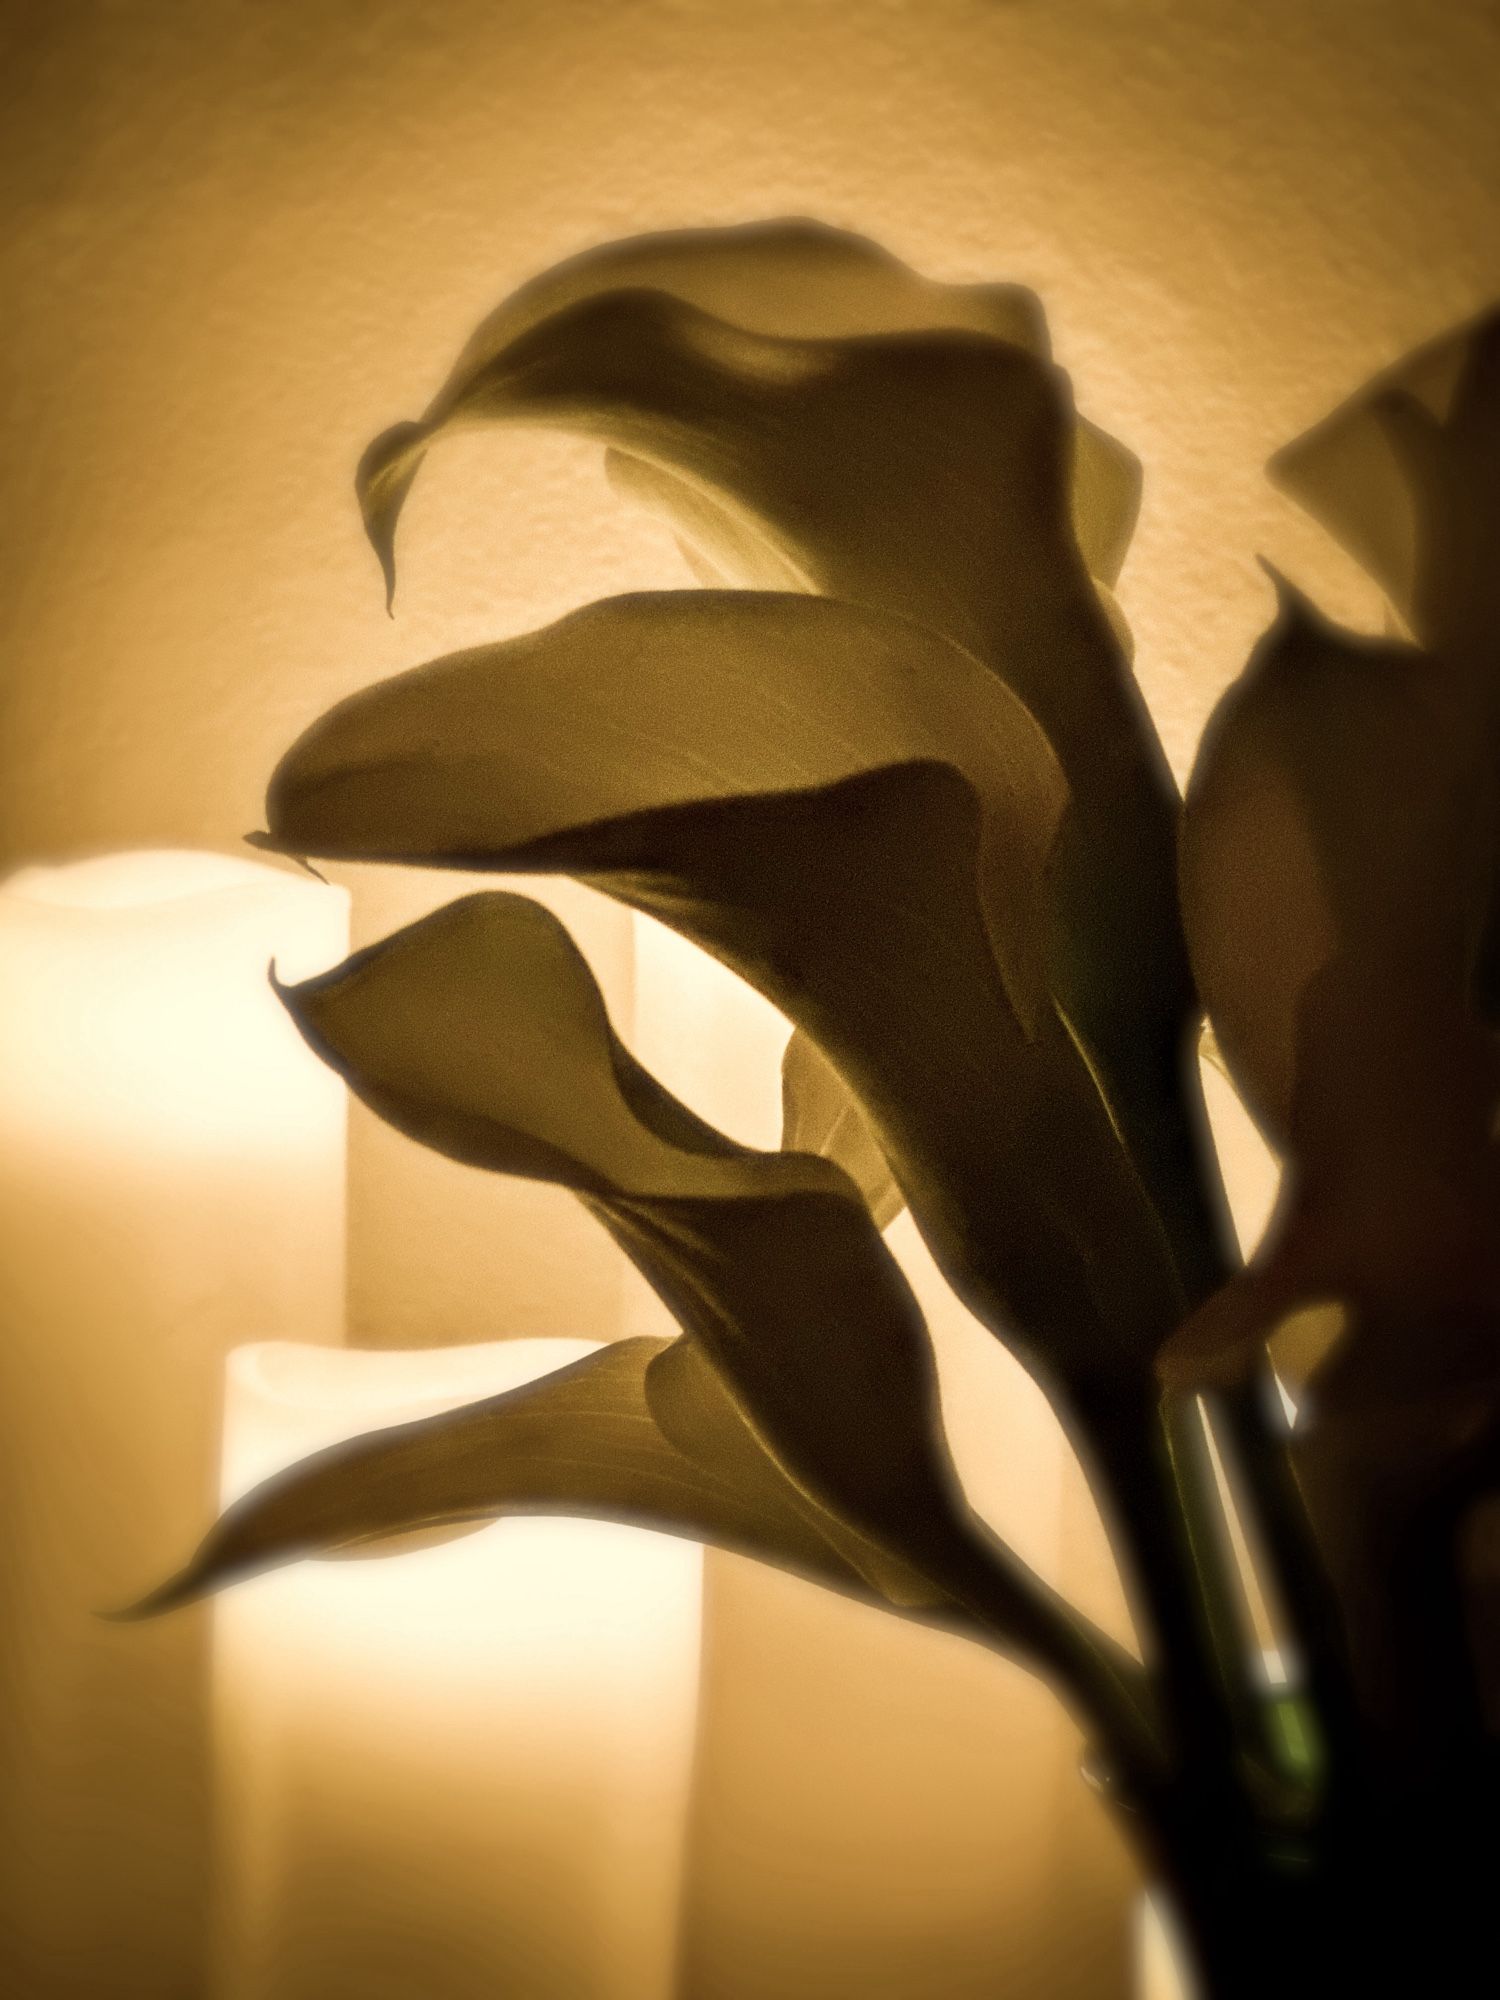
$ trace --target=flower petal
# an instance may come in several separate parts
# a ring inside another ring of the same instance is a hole
[[[691,591],[597,604],[538,634],[443,660],[356,695],[307,733],[272,779],[270,837],[286,851],[464,867],[573,873],[676,926],[760,988],[818,1042],[862,1101],[940,1263],[976,1309],[1060,1373],[1141,1370],[1183,1303],[1161,1228],[1086,1061],[1050,999],[1048,873],[1064,791],[1052,754],[1030,716],[996,678],[932,632],[823,598]]]

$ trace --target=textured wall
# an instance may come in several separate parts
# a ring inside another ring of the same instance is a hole
[[[643,228],[803,210],[872,232],[936,276],[1021,278],[1040,289],[1084,406],[1138,449],[1149,468],[1144,520],[1120,593],[1139,637],[1139,673],[1180,768],[1210,703],[1269,614],[1256,552],[1272,554],[1349,616],[1369,615],[1365,591],[1262,482],[1263,458],[1380,363],[1500,290],[1500,10],[1492,0],[1261,0],[723,0],[140,0],[5,0],[0,14],[5,222],[0,556],[6,671],[0,694],[0,851],[8,860],[145,842],[229,844],[256,822],[263,775],[290,733],[349,687],[467,639],[520,628],[611,588],[681,580],[666,539],[610,500],[589,451],[544,438],[452,447],[409,510],[401,615],[388,623],[348,489],[353,457],[374,428],[420,406],[470,323],[516,280],[590,241]],[[950,1922],[948,1960],[917,1971],[942,1911],[887,1896],[863,1959],[848,1935],[864,1867],[952,1880],[950,1800],[963,1792],[959,1735],[938,1780],[923,1778],[909,1676],[951,1693],[954,1715],[989,1712],[999,1673],[845,1626],[770,1580],[726,1571],[713,1677],[724,1751],[708,1771],[690,2000],[756,2000],[769,1993],[939,1998],[986,1991],[991,1943]],[[621,1287],[588,1227],[549,1199],[498,1218],[471,1180],[359,1126],[354,1137],[355,1328],[370,1341],[599,1330]],[[377,931],[424,890],[355,882],[357,923]],[[1027,1711],[1012,1707],[985,1752],[997,1773]],[[803,1884],[818,1869],[849,1876],[816,1910]],[[597,951],[620,963],[629,939],[604,923]],[[898,1747],[883,1773],[861,1749],[884,1738]]]
[[[665,537],[611,501],[590,450],[546,437],[452,447],[408,510],[401,617],[387,622],[348,486],[353,457],[376,426],[419,407],[478,314],[525,274],[591,241],[638,228],[802,210],[869,230],[936,275],[1020,277],[1041,290],[1084,405],[1138,448],[1149,469],[1144,517],[1121,593],[1139,636],[1139,672],[1180,768],[1210,703],[1269,614],[1263,550],[1357,612],[1362,591],[1260,477],[1264,457],[1379,363],[1498,288],[1500,8],[1486,0],[1416,9],[1405,0],[1269,0],[1248,20],[1234,0],[934,0],[751,4],[702,0],[450,0],[440,9],[362,0],[4,0],[3,455],[0,598],[7,668],[0,694],[0,856],[27,858],[125,841],[232,842],[257,821],[264,774],[291,732],[352,685],[465,640],[527,625],[609,588],[681,580]],[[355,1202],[355,1319],[372,1339],[481,1334],[472,1302],[435,1299],[424,1258],[407,1261],[387,1146],[357,1132],[368,1200]],[[525,1331],[570,1332],[610,1295],[593,1237],[543,1199],[589,1278],[575,1301],[556,1300],[528,1273]],[[447,1201],[464,1254],[512,1269],[529,1232],[493,1238],[453,1175],[410,1182],[427,1215]],[[368,931],[412,893],[381,884],[359,897],[355,922]]]
[[[1500,12],[1486,0],[1416,9],[1405,0],[1269,0],[1248,20],[1234,0],[1052,0],[1052,4],[715,4],[661,0],[405,6],[358,0],[7,1],[6,388],[7,844],[28,852],[129,836],[232,838],[254,819],[262,771],[285,732],[347,686],[461,633],[527,617],[648,561],[627,530],[571,523],[571,455],[539,451],[554,480],[502,509],[451,474],[424,493],[408,545],[409,603],[388,628],[352,523],[348,465],[373,426],[420,403],[456,342],[488,302],[527,272],[595,238],[644,226],[804,209],[871,230],[940,276],[1008,274],[1039,286],[1086,405],[1138,447],[1151,470],[1145,519],[1125,585],[1148,687],[1178,757],[1266,611],[1253,552],[1308,546],[1259,481],[1263,456],[1375,363],[1475,304],[1493,288],[1500,126],[1493,114]],[[459,523],[479,531],[467,555],[438,546]]]

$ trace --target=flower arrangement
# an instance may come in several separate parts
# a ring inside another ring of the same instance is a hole
[[[318,1455],[240,1500],[146,1609],[163,1610],[270,1564],[529,1510],[606,1515],[728,1546],[1004,1652],[1046,1679],[1087,1732],[1091,1780],[1174,1905],[1207,1996],[1330,1991],[1361,1982],[1454,1991],[1482,1935],[1496,1812],[1494,1670],[1482,1585],[1486,1508],[1500,1477],[1500,1070],[1500,316],[1448,336],[1373,385],[1274,461],[1273,472],[1369,568],[1391,605],[1387,637],[1342,631],[1279,579],[1280,613],[1211,720],[1180,800],[1130,671],[1128,635],[1111,597],[1139,502],[1137,461],[1075,412],[1035,298],[1015,286],[932,284],[860,237],[794,222],[639,238],[585,254],[535,280],[480,325],[426,416],[377,437],[358,468],[359,501],[391,590],[401,506],[430,449],[464,426],[554,425],[600,442],[615,485],[670,520],[703,587],[601,601],[543,630],[431,662],[343,701],[292,747],[271,779],[265,846],[296,856],[575,876],[680,930],[768,996],[790,1019],[782,1150],[748,1150],[678,1103],[625,1049],[566,930],[528,897],[471,894],[281,996],[309,1042],[384,1119],[457,1160],[570,1187],[672,1309],[676,1338],[624,1340],[524,1389]],[[1030,1570],[970,1510],[945,1451],[925,1324],[880,1228],[905,1204],[954,1292],[1033,1372],[1079,1447],[1105,1516],[1141,1642],[1122,1648]],[[1204,1014],[1214,1053],[1283,1163],[1278,1212],[1248,1265],[1234,1253],[1199,1091]],[[1231,1527],[1243,1527],[1282,1629],[1285,1680],[1265,1679]],[[1280,1396],[1277,1340],[1317,1319],[1320,1353]]]

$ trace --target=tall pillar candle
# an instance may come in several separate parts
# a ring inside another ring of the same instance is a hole
[[[1129,1890],[1111,1829],[1079,1778],[1077,1734],[1051,1695],[1018,1670],[963,1642],[907,1625],[725,1552],[708,1552],[702,1742],[686,1929],[685,1988],[745,2000],[773,1991],[792,2000],[844,1990],[941,2000],[1046,1981],[1061,1994],[1107,1995],[1124,1990]],[[1125,1618],[1117,1586],[1110,1594],[1107,1546],[1066,1439],[1036,1386],[951,1294],[906,1213],[888,1227],[886,1241],[912,1283],[932,1334],[950,1443],[971,1500],[1039,1569],[1099,1615]],[[781,1130],[780,1065],[789,1025],[767,1001],[673,931],[637,915],[632,1048],[650,1069],[710,1121],[744,1143],[774,1148]],[[647,1299],[631,1324],[656,1332],[665,1310]]]
[[[201,1995],[208,1800],[207,1619],[200,1613],[146,1627],[110,1625],[96,1615],[137,1595],[177,1564],[214,1503],[223,1357],[245,1339],[292,1328],[309,1341],[341,1337],[345,1090],[302,1044],[267,983],[268,961],[293,978],[338,961],[346,949],[348,916],[343,892],[259,863],[207,853],[137,853],[22,871],[0,888],[0,1566],[0,1989],[35,2000],[196,1999]]]
[[[215,2000],[671,2000],[698,1681],[701,1551],[689,1542],[602,1521],[513,1517],[432,1547],[356,1560],[306,1562],[236,1586],[216,1603],[219,1837]],[[407,1352],[255,1345],[231,1358],[227,1393],[224,1491],[228,1499],[305,1454],[348,1437],[511,1389],[591,1352],[594,1342],[540,1339]]]

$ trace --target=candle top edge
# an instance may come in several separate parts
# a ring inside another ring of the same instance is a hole
[[[231,1349],[225,1365],[231,1401],[247,1400],[305,1410],[324,1408],[363,1413],[388,1424],[403,1421],[403,1415],[502,1393],[572,1364],[605,1344],[593,1338],[529,1337],[428,1349],[356,1348],[282,1340],[250,1343]]]
[[[250,858],[207,849],[114,850],[64,862],[27,865],[0,882],[0,898],[52,910],[100,915],[276,888],[278,893],[348,900],[348,891],[295,871]]]

